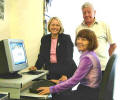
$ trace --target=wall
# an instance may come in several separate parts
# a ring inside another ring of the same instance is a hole
[[[0,27],[0,39],[11,38],[19,39],[23,39],[25,43],[25,46],[27,54],[29,66],[31,66],[35,64],[39,50],[40,44],[40,40],[43,34],[43,4],[43,0],[6,0],[5,5],[6,17],[4,21],[3,20],[3,25],[4,25],[2,29]],[[1,23],[0,26],[2,26]]]
[[[4,16],[5,16],[4,20],[1,20],[0,18],[0,40],[10,38],[10,34],[8,33],[10,33],[9,24],[9,6],[7,6],[8,4],[8,0],[6,0],[5,3],[4,9],[5,7],[4,12],[5,10]]]

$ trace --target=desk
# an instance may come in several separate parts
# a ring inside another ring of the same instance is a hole
[[[1,92],[0,90],[0,100],[8,100],[8,93],[6,92]]]
[[[34,75],[22,74],[22,77],[17,79],[0,79],[0,91],[5,92],[9,92],[10,94],[10,98],[13,99],[20,99],[21,96],[25,96],[29,96],[29,93],[27,92],[28,90],[28,88],[32,85],[33,81],[31,81],[37,78],[46,78],[46,76],[48,73],[48,71],[46,70],[40,70],[44,72],[43,73],[36,75]],[[45,98],[49,96],[46,95],[46,97],[45,96],[41,96],[39,97]],[[39,96],[39,95],[35,94],[34,95],[35,98],[37,96],[35,95]],[[32,95],[33,97],[33,94],[30,94],[30,96]],[[21,71],[20,73],[22,73]],[[27,95],[25,94],[27,93]]]

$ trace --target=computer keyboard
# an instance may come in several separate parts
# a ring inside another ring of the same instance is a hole
[[[30,92],[33,93],[38,93],[41,92],[36,90],[40,87],[47,87],[52,86],[57,84],[48,80],[42,79],[38,81],[35,81],[29,89]]]
[[[37,75],[42,73],[44,72],[33,70],[31,70],[25,73],[32,75]]]

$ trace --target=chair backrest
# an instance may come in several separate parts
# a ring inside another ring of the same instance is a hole
[[[113,54],[109,59],[107,65],[103,76],[102,79],[100,86],[99,92],[99,96],[98,100],[113,100],[113,95],[114,87],[114,83],[115,71],[115,67],[117,55],[115,54]]]

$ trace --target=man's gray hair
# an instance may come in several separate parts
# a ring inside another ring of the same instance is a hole
[[[83,9],[87,7],[91,7],[94,11],[94,9],[93,5],[89,2],[85,2],[82,6],[82,10]]]

